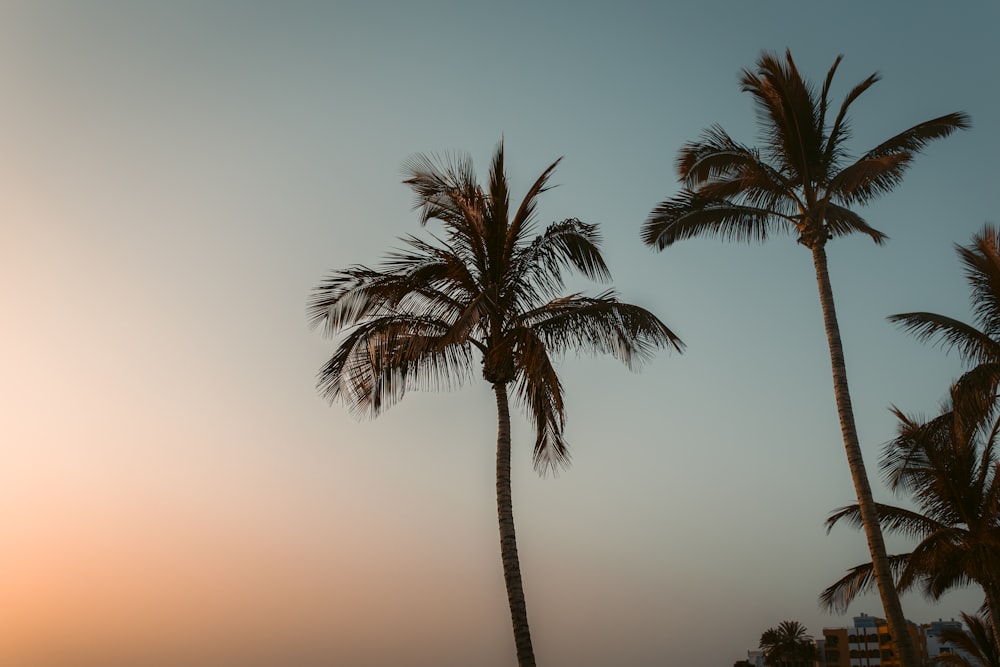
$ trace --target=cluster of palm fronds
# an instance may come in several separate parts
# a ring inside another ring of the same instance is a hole
[[[610,355],[635,369],[661,348],[683,349],[683,341],[647,309],[620,301],[613,289],[592,296],[564,292],[564,275],[574,272],[603,283],[611,278],[600,249],[601,237],[597,226],[572,218],[537,229],[536,204],[559,160],[544,170],[518,205],[512,205],[502,141],[494,153],[486,185],[480,185],[470,158],[415,156],[404,165],[421,224],[439,220],[442,230],[428,241],[410,236],[376,268],[359,265],[331,273],[314,291],[307,306],[310,323],[341,339],[333,355],[319,373],[318,388],[330,401],[342,400],[359,415],[376,416],[414,389],[445,389],[470,379],[478,360],[483,378],[493,386],[498,410],[497,463],[497,498],[502,560],[519,666],[535,665],[519,568],[511,498],[509,392],[523,407],[535,430],[534,459],[539,471],[567,464],[569,453],[564,436],[565,402],[554,359],[570,350]]]
[[[309,304],[310,321],[341,341],[319,376],[319,389],[329,400],[343,400],[359,414],[375,416],[414,389],[451,387],[471,377],[479,361],[484,379],[493,386],[498,408],[497,495],[502,556],[519,666],[535,665],[521,586],[510,498],[510,424],[508,392],[522,405],[535,430],[535,464],[542,470],[567,462],[563,389],[551,359],[572,350],[611,355],[633,368],[661,348],[682,349],[681,340],[652,313],[621,301],[611,289],[593,297],[563,293],[563,273],[575,272],[603,282],[611,277],[601,255],[597,227],[572,218],[536,231],[535,204],[556,165],[548,166],[516,208],[511,203],[502,146],[495,152],[486,187],[479,185],[469,159],[463,157],[441,160],[418,155],[405,165],[421,223],[441,222],[439,235],[425,241],[412,236],[379,267],[356,266],[333,273],[315,290]],[[925,145],[971,126],[967,115],[958,111],[916,124],[857,156],[848,151],[851,105],[880,78],[874,73],[851,89],[835,112],[828,93],[841,60],[838,56],[818,90],[802,76],[790,54],[765,53],[741,77],[742,89],[752,96],[760,120],[761,148],[745,146],[716,124],[680,149],[676,164],[682,191],[655,207],[641,230],[642,241],[658,251],[687,238],[705,236],[737,241],[762,241],[776,234],[792,234],[812,254],[831,363],[834,390],[848,462],[859,503],[858,516],[866,532],[885,613],[904,667],[916,666],[888,560],[855,426],[825,247],[829,240],[860,232],[880,244],[887,238],[852,209],[894,189]],[[981,428],[970,426],[969,437],[980,437]]]
[[[906,623],[895,587],[859,442],[847,380],[846,367],[827,262],[826,244],[836,238],[861,233],[881,245],[887,236],[869,225],[852,207],[869,202],[895,188],[915,158],[927,144],[970,126],[969,118],[959,111],[916,124],[857,156],[846,148],[852,133],[848,111],[854,102],[880,79],[876,72],[852,88],[836,111],[828,93],[841,60],[838,56],[818,89],[801,75],[789,51],[784,56],[764,52],[754,68],[742,71],[741,88],[753,97],[760,128],[760,147],[747,146],[733,139],[720,125],[714,125],[680,149],[675,163],[683,190],[654,209],[642,228],[643,242],[660,250],[687,238],[706,236],[734,241],[762,242],[774,234],[791,234],[812,253],[831,361],[834,390],[848,463],[857,496],[859,513],[874,565],[872,571],[891,632],[898,637],[897,648],[903,666],[915,667],[918,663],[906,629]]]
[[[1000,380],[1000,232],[988,224],[968,245],[957,248],[970,287],[975,324],[968,324],[942,315],[917,311],[889,318],[923,340],[935,340],[947,349],[957,349],[968,369],[951,387],[950,398],[941,414],[925,422],[893,408],[898,421],[897,437],[886,445],[880,465],[887,485],[895,492],[908,495],[917,509],[878,504],[879,521],[883,529],[917,541],[911,552],[889,557],[899,592],[917,588],[934,600],[953,588],[970,584],[980,586],[984,593],[983,618],[966,616],[966,624],[988,631],[988,646],[980,647],[981,665],[996,665],[1000,647],[1000,446],[1000,402],[996,391]],[[873,587],[872,564],[857,565],[821,594],[821,602],[830,609],[844,610],[856,595]],[[860,517],[857,505],[839,508],[827,521],[828,529],[843,519],[859,527]]]
[[[763,653],[765,664],[772,667],[812,667],[816,658],[816,647],[811,636],[807,632],[805,627],[797,621],[782,621],[778,626],[767,629],[761,635],[759,646]]]

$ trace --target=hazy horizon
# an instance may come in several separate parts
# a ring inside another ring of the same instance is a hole
[[[352,667],[515,665],[499,556],[494,493],[495,403],[480,379],[450,393],[415,392],[376,421],[356,421],[342,405],[328,406],[314,391],[315,375],[334,345],[306,326],[306,296],[330,270],[376,262],[406,234],[423,234],[399,165],[413,153],[469,152],[483,178],[494,146],[503,136],[514,198],[554,159],[564,156],[538,206],[540,223],[573,217],[600,224],[614,286],[625,300],[651,309],[688,343],[684,355],[662,353],[638,375],[607,359],[566,357],[559,368],[566,390],[571,468],[542,479],[531,468],[532,435],[514,410],[513,502],[529,618],[538,662],[547,667],[622,665],[730,666],[781,620],[799,620],[816,636],[861,612],[882,615],[877,598],[866,595],[840,617],[818,610],[819,591],[868,557],[863,534],[841,525],[827,536],[823,519],[855,499],[840,436],[811,258],[788,236],[754,247],[693,239],[656,254],[641,244],[638,230],[652,208],[678,190],[673,166],[677,148],[714,122],[748,145],[757,141],[752,103],[737,81],[763,50],[792,51],[800,68],[817,86],[842,52],[833,99],[876,70],[883,76],[852,108],[855,154],[924,119],[962,110],[972,116],[973,130],[930,144],[897,190],[859,212],[891,240],[882,248],[860,237],[834,241],[827,249],[861,441],[877,501],[898,502],[880,481],[877,457],[895,429],[889,406],[932,415],[961,368],[958,358],[903,334],[884,319],[893,313],[927,309],[970,321],[968,293],[953,249],[998,215],[987,195],[999,178],[998,3],[972,2],[950,12],[933,3],[842,3],[822,10],[807,3],[582,3],[146,2],[36,0],[0,6],[2,248],[0,303],[7,324],[0,352],[0,663],[20,667],[59,667],[151,656],[178,664],[337,664]],[[915,593],[903,597],[904,613],[918,623],[978,609],[983,595],[970,587],[930,604]]]

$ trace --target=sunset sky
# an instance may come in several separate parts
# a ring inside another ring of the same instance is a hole
[[[173,666],[507,667],[516,663],[499,557],[494,492],[495,403],[482,380],[447,394],[415,393],[376,421],[362,422],[318,397],[313,382],[335,344],[306,326],[305,299],[328,271],[377,260],[419,227],[400,166],[413,153],[469,152],[483,174],[501,136],[517,196],[555,159],[565,156],[538,208],[541,223],[572,217],[601,224],[607,261],[622,297],[657,313],[689,345],[684,355],[662,353],[638,375],[609,360],[569,356],[562,363],[573,465],[556,477],[538,478],[530,464],[532,434],[515,412],[513,490],[523,577],[536,655],[545,667],[724,666],[745,657],[764,629],[786,619],[802,621],[815,636],[861,612],[881,614],[876,597],[859,599],[844,618],[819,611],[818,593],[868,555],[862,534],[844,525],[825,535],[829,511],[854,501],[834,405],[826,347],[810,254],[786,236],[752,247],[689,240],[658,254],[640,244],[639,227],[656,204],[678,191],[673,166],[677,148],[716,121],[745,144],[757,140],[752,102],[737,79],[762,51],[791,49],[801,70],[819,84],[838,53],[846,55],[832,89],[835,100],[875,70],[884,78],[852,106],[857,153],[918,122],[963,109],[974,128],[927,147],[899,189],[860,212],[892,240],[881,249],[860,236],[827,247],[860,433],[877,500],[896,501],[877,477],[880,446],[895,433],[889,405],[929,416],[961,369],[959,360],[896,330],[885,317],[922,309],[970,320],[966,287],[952,247],[999,217],[993,195],[1000,182],[999,2],[868,2],[347,2],[11,0],[0,4],[0,322],[0,664],[14,667]],[[976,610],[983,595],[969,588],[932,605],[913,593],[902,600],[907,617],[920,623]]]

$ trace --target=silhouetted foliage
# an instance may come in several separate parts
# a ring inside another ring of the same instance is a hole
[[[762,633],[758,647],[763,651],[765,664],[775,667],[811,667],[816,657],[816,649],[812,638],[807,632],[805,627],[797,621],[782,621],[778,626],[767,629]]]
[[[962,613],[962,617],[969,632],[956,629],[945,629],[940,636],[940,641],[952,643],[969,657],[957,653],[949,653],[932,657],[931,665],[947,665],[953,667],[1000,667],[1000,647],[996,640],[993,626],[989,619]]]
[[[662,347],[682,348],[681,340],[648,310],[621,302],[610,289],[596,296],[562,293],[565,272],[576,271],[589,278],[606,282],[611,277],[602,255],[598,227],[573,218],[554,223],[536,233],[535,209],[558,160],[543,171],[516,208],[511,205],[502,142],[494,153],[486,186],[478,184],[471,160],[463,155],[437,159],[417,154],[404,165],[422,226],[434,219],[442,224],[441,234],[425,240],[410,236],[376,270],[360,264],[331,274],[313,292],[308,305],[309,321],[339,341],[332,357],[319,373],[318,389],[329,401],[342,400],[359,415],[376,416],[414,389],[448,389],[470,378],[478,357],[483,378],[493,386],[498,412],[497,463],[497,496],[503,565],[519,665],[534,665],[516,545],[510,487],[510,429],[508,385],[535,427],[534,460],[539,472],[568,463],[563,387],[555,371],[554,356],[573,350],[611,355],[635,369]]]
[[[917,540],[913,552],[891,556],[890,561],[897,578],[896,587],[901,593],[917,586],[929,599],[936,600],[953,588],[973,584],[982,586],[994,627],[1000,614],[1000,457],[997,450],[1000,421],[985,411],[975,420],[956,420],[954,412],[948,411],[924,423],[894,408],[899,423],[897,437],[886,445],[880,464],[886,483],[895,492],[908,494],[918,510],[877,504],[879,520],[884,530]],[[843,613],[855,596],[873,587],[872,564],[866,563],[855,567],[821,594],[821,605]],[[827,521],[828,530],[842,519],[857,527],[861,525],[858,505],[838,509]]]
[[[969,411],[967,418],[975,419],[978,412],[995,402],[997,387],[1000,382],[1000,234],[994,226],[986,224],[967,246],[956,245],[956,251],[963,266],[970,291],[970,298],[975,324],[969,324],[944,315],[926,312],[915,312],[893,315],[888,319],[923,341],[935,341],[946,350],[956,349],[964,363],[970,367],[955,384],[952,391],[953,402],[960,416]]]
[[[761,148],[754,148],[735,141],[720,125],[713,125],[680,149],[675,163],[683,190],[655,207],[642,227],[642,241],[660,251],[680,240],[703,236],[743,242],[763,242],[776,233],[791,234],[812,253],[832,365],[834,388],[847,457],[860,506],[887,620],[894,634],[902,638],[899,648],[904,667],[916,667],[916,662],[892,579],[857,436],[825,250],[828,240],[860,232],[880,245],[887,238],[848,207],[869,202],[893,189],[901,180],[914,157],[930,142],[970,126],[965,113],[951,113],[913,126],[854,158],[846,148],[852,132],[847,112],[854,101],[880,79],[874,73],[850,90],[830,123],[828,94],[841,57],[836,58],[819,91],[801,76],[789,50],[784,57],[764,52],[753,70],[742,71],[741,88],[752,95],[759,122]]]

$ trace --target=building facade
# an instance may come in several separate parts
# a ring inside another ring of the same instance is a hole
[[[865,614],[853,618],[854,626],[847,628],[823,628],[823,638],[817,641],[819,667],[900,667],[899,655],[885,620]],[[921,626],[908,622],[909,632],[918,660],[925,663],[927,659],[927,644]]]

